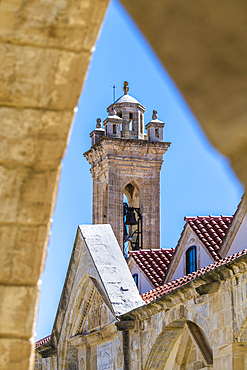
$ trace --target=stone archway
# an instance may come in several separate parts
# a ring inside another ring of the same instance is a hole
[[[145,370],[151,370],[159,369],[170,370],[174,369],[178,370],[181,369],[186,370],[188,366],[194,365],[198,369],[205,367],[210,368],[213,364],[213,357],[212,350],[205,334],[199,327],[199,326],[192,322],[187,320],[177,320],[164,328],[156,340],[152,348],[145,366]]]

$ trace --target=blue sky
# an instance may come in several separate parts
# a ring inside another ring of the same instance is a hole
[[[217,152],[208,141],[196,119],[183,97],[136,26],[119,3],[115,0],[110,3],[96,46],[78,106],[78,111],[75,118],[67,151],[62,163],[62,170],[59,189],[44,272],[41,277],[42,283],[37,329],[37,340],[51,333],[72,250],[78,224],[90,224],[92,219],[92,183],[89,165],[82,154],[90,148],[90,133],[95,127],[97,118],[105,119],[107,115],[106,109],[113,101],[113,92],[112,85],[116,85],[116,99],[123,94],[122,87],[125,80],[129,82],[129,94],[133,96],[146,107],[145,123],[150,122],[153,109],[158,111],[158,118],[165,122],[164,133],[164,140],[172,143],[165,156],[161,174],[161,246],[166,248],[175,247],[180,236],[184,223],[184,216],[205,215],[233,215],[243,193],[243,188],[231,169],[227,159]]]

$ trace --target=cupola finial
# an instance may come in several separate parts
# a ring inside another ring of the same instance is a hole
[[[124,95],[127,95],[129,90],[128,83],[127,81],[124,81],[123,92],[124,90]]]
[[[152,120],[153,119],[154,120],[158,119],[157,111],[155,110],[153,110]]]

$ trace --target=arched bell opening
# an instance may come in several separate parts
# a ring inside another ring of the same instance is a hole
[[[139,191],[137,187],[131,183],[130,183],[125,186],[123,198],[123,213],[124,235],[124,254],[127,259],[128,255],[128,251],[133,250],[137,250],[142,249],[142,217],[140,211],[140,200]]]

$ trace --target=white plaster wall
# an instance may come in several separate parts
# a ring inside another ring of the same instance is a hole
[[[246,214],[241,225],[236,235],[228,252],[227,255],[228,256],[243,250],[247,248],[247,216]]]
[[[135,263],[134,263],[130,270],[132,275],[134,274],[138,274],[138,289],[140,293],[141,294],[145,293],[152,289],[154,289],[153,288],[149,282],[146,278],[142,271],[137,267]]]
[[[191,233],[188,239],[190,241],[183,247],[183,251],[181,256],[177,267],[170,281],[180,278],[186,274],[186,250],[192,246],[196,246],[197,250],[197,269],[199,269],[214,263],[213,259],[199,241],[198,239],[195,239],[194,235]],[[179,252],[175,258],[178,258]]]
[[[179,278],[183,276],[184,276],[184,267],[183,254],[182,256],[175,271],[170,280],[171,281]]]
[[[198,265],[198,269],[205,267],[213,263],[214,263],[214,262],[213,258],[209,256],[209,253],[207,253],[204,247],[200,246],[199,245],[200,253],[200,264]]]

